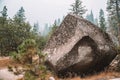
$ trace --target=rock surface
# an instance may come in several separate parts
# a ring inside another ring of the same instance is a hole
[[[54,77],[50,77],[49,80],[55,80],[55,78]]]
[[[111,62],[116,55],[116,51],[115,51],[113,43],[108,35],[100,29],[95,25],[88,21],[84,19],[82,19],[78,16],[72,14],[68,14],[65,18],[62,23],[53,34],[49,40],[44,50],[42,51],[48,55],[46,58],[46,64],[58,74],[62,74],[68,72],[76,72],[81,74],[90,72],[95,70],[97,71],[101,70]]]
[[[108,79],[111,80],[120,80],[120,78],[116,78],[114,79]]]
[[[120,53],[119,56],[118,54],[110,64],[109,66],[109,70],[114,71],[120,71]]]
[[[17,80],[23,78],[23,75],[15,75],[11,72],[7,71],[9,70],[5,68],[6,69],[0,69],[0,80]]]

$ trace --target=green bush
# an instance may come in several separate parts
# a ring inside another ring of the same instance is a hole
[[[18,53],[22,53],[26,52],[28,48],[36,48],[36,44],[35,40],[31,39],[26,39],[25,42],[24,40],[22,44],[18,46],[17,51],[18,49]]]
[[[16,61],[23,63],[27,62],[31,62],[31,60],[30,60],[33,55],[37,53],[37,48],[35,40],[31,39],[25,39],[27,40],[23,41],[23,43],[18,46],[17,51],[16,53],[15,51],[10,53],[13,59]],[[34,49],[34,50],[33,51],[33,49]]]
[[[46,74],[47,74],[47,70],[45,66],[44,65],[45,58],[46,54],[45,56],[37,47],[38,47],[36,44],[35,40],[31,39],[29,39],[25,40],[21,45],[19,45],[17,49],[18,49],[18,52],[12,52],[10,53],[13,59],[14,59],[18,62],[24,64],[24,68],[26,69],[25,76],[25,80],[35,80],[36,78],[37,77],[35,76],[40,77],[41,80],[45,80]],[[38,55],[39,59],[39,63],[36,64],[36,61],[35,64],[33,60],[32,62],[32,57],[35,55]]]
[[[33,72],[27,71],[26,71],[24,76],[24,80],[36,80],[36,77],[31,73]]]

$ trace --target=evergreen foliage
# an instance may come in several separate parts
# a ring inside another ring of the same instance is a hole
[[[7,12],[7,8],[8,7],[4,6],[2,11],[0,13],[1,13],[0,20],[1,26],[4,26],[5,23],[6,25],[7,15],[8,17]]]
[[[16,15],[14,17],[14,21],[18,24],[20,24],[26,21],[24,20],[26,19],[25,16],[25,11],[23,7],[21,7],[18,11]]]
[[[119,38],[120,28],[120,0],[108,0],[107,3],[108,19],[109,25],[112,29],[113,33],[113,34]],[[120,42],[120,39],[119,40]]]
[[[3,56],[7,56],[11,53],[9,52],[15,52],[13,51],[17,52],[17,48],[24,40],[29,39],[33,39],[37,42],[39,43],[36,45],[40,47],[38,48],[43,48],[46,42],[47,41],[43,41],[46,40],[40,35],[35,33],[38,33],[35,31],[35,27],[33,30],[32,27],[29,23],[30,22],[26,22],[25,19],[26,19],[25,16],[25,11],[23,7],[20,8],[13,18],[14,19],[9,18],[8,20],[7,15],[8,15],[7,12],[7,8],[5,5],[2,12],[1,10],[1,14],[2,14],[0,17],[0,55]],[[34,25],[37,27],[38,27],[38,24]],[[36,30],[38,30],[37,28]]]
[[[87,14],[86,19],[93,23],[95,23],[94,16],[92,11],[92,9],[90,14]]]
[[[96,25],[99,26],[98,21],[98,19],[93,17],[95,16],[94,15],[92,9],[90,13],[91,14],[87,14],[86,19]]]
[[[5,5],[3,9],[1,12],[3,18],[7,18],[8,14],[7,16],[7,7]]]
[[[87,10],[86,11],[85,6],[82,6],[82,1],[78,0],[74,0],[76,1],[70,6],[73,7],[69,10],[74,14],[79,15],[81,17],[83,17],[83,13],[84,15]]]
[[[106,31],[106,24],[104,16],[104,12],[101,8],[100,10],[99,15],[99,22],[100,28],[104,31]]]
[[[39,79],[45,80],[47,72],[47,69],[44,65],[45,58],[45,54],[44,54],[39,50],[35,41],[36,40],[31,39],[27,39],[23,41],[23,43],[18,46],[17,50],[18,50],[17,52],[13,52],[12,56],[11,54],[12,57],[15,61],[24,65],[23,67],[26,69],[24,77],[25,80],[35,80],[39,77],[41,78]],[[35,58],[36,59],[36,55],[37,57],[37,59],[38,60],[34,60],[34,56]]]
[[[56,21],[57,20],[55,20],[54,24],[53,24],[49,33],[47,36],[47,40],[49,40],[49,39],[56,29],[57,29],[58,25]]]
[[[39,23],[37,22],[38,23],[34,23],[33,30],[34,33],[38,34],[39,32]]]

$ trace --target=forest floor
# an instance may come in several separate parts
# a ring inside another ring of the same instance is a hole
[[[20,66],[20,64],[18,64],[12,61],[12,59],[8,57],[0,57],[0,80],[16,80],[23,77],[23,75],[14,75],[14,73],[8,71],[8,66],[11,66],[9,65],[14,66]]]
[[[89,76],[88,76],[84,78],[77,77],[73,78],[62,79],[58,78],[55,76],[54,75],[55,79],[56,80],[114,80],[115,78],[119,78],[116,80],[120,80],[120,71],[119,73],[117,72],[107,72],[105,71],[103,72]],[[20,76],[15,76],[11,73],[10,74],[7,70],[7,67],[10,65],[16,66],[20,66],[20,64],[15,63],[12,61],[13,60],[8,57],[0,57],[0,80],[2,77],[6,77],[7,78],[2,80],[13,80],[17,79],[15,78]],[[48,75],[48,79],[50,76],[54,76],[52,75]],[[10,79],[10,75],[12,78]]]

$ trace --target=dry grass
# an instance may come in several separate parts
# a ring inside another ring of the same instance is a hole
[[[11,65],[12,67],[12,65],[17,66],[21,65],[19,64],[14,61],[9,57],[0,57],[0,69],[5,68],[6,68]]]
[[[61,79],[57,77],[52,75],[53,74],[48,74],[46,78],[48,78],[45,80],[48,80],[50,76],[51,78],[51,76],[55,77],[55,80],[97,80],[102,79],[100,80],[107,79],[120,78],[120,72],[101,72],[101,73],[89,76],[88,76],[84,78],[77,77],[73,78]],[[13,66],[17,65],[21,65],[19,64],[18,64],[13,61],[11,61],[13,60],[8,57],[3,57],[1,58],[0,56],[0,69],[3,68],[8,67],[10,65],[15,65]]]
[[[118,72],[101,72],[101,73],[90,76],[88,76],[84,78],[77,77],[73,78],[69,79],[71,78],[65,79],[62,80],[101,80],[99,79],[104,80],[104,79],[107,80],[115,78],[120,78],[120,73]],[[58,77],[56,80],[60,80]]]
[[[119,78],[120,78],[120,73],[116,72],[101,72],[101,73],[96,75],[90,76],[89,76],[82,80],[93,80],[105,78],[106,79]]]
[[[50,79],[49,78],[50,76],[51,78],[51,76],[55,78],[55,80],[107,80],[116,78],[120,78],[120,72],[100,72],[102,73],[91,75],[92,76],[87,76],[84,78],[80,78],[79,76],[74,78],[69,78],[63,79],[56,77],[58,76],[53,76],[52,74],[48,74],[46,78],[46,80]]]
[[[11,62],[10,58],[8,57],[0,57],[0,68],[4,68],[8,66]]]

